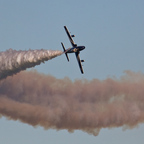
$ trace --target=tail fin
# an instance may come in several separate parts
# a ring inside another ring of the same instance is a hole
[[[61,43],[62,46],[67,59],[69,62],[69,59],[65,48],[62,42]]]

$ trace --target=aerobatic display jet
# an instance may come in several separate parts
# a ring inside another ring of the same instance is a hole
[[[85,49],[85,46],[76,46],[78,45],[74,43],[73,38],[74,36],[75,38],[75,35],[71,35],[66,26],[64,26],[64,28],[67,34],[72,46],[71,48],[65,49],[65,48],[62,42],[61,43],[62,46],[64,50],[64,52],[68,61],[69,61],[68,54],[69,53],[75,53],[77,61],[78,61],[79,67],[81,71],[82,75],[84,73],[83,70],[81,62],[84,62],[84,60],[80,60],[79,54],[81,53],[79,52]]]

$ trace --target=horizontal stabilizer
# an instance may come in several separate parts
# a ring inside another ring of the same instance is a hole
[[[62,42],[61,43],[62,46],[67,59],[69,62],[68,54],[67,56],[67,51],[64,46]]]

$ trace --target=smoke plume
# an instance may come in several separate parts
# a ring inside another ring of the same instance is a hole
[[[126,74],[119,79],[113,78],[107,78],[106,80],[102,80],[94,79],[90,81],[86,80],[78,80],[72,81],[68,78],[61,79],[57,79],[52,76],[40,74],[35,71],[29,72],[22,72],[14,76],[0,81],[0,114],[13,120],[19,120],[22,122],[27,123],[33,126],[41,126],[47,129],[51,128],[59,130],[62,129],[66,129],[71,132],[75,130],[81,130],[97,136],[101,128],[106,128],[126,126],[133,128],[139,124],[144,122],[144,74],[140,73],[134,73],[127,70]]]
[[[14,50],[10,49],[5,52],[1,52],[0,55],[0,79],[7,78],[5,77],[10,76],[19,72],[26,69],[26,68],[30,68],[40,64],[41,63],[45,61],[47,61],[57,56],[62,54],[64,52],[58,51],[46,50],[40,49],[42,50],[37,50],[19,51]]]

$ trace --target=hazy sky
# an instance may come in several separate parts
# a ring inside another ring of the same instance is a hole
[[[60,42],[63,42],[66,48],[71,46],[63,27],[65,25],[68,27],[69,31],[76,35],[74,41],[79,45],[85,45],[86,49],[80,53],[80,57],[85,60],[84,66],[83,66],[85,74],[81,75],[76,59],[74,54],[69,56],[70,62],[68,63],[65,56],[63,55],[34,68],[41,73],[49,74],[58,78],[68,77],[73,80],[78,79],[89,79],[87,80],[98,79],[103,80],[109,77],[115,77],[119,78],[124,75],[124,70],[130,70],[136,72],[144,72],[144,25],[144,0],[93,0],[71,0],[73,1],[65,0],[55,0],[51,1],[43,0],[1,0],[0,3],[0,47],[1,51],[5,51],[10,48],[17,50],[40,49],[42,48],[56,50],[62,50]],[[65,130],[55,131],[57,130],[45,130],[41,127],[37,127],[35,128],[27,124],[22,123],[18,121],[8,120],[3,116],[0,120],[0,142],[3,144],[14,144],[19,143],[23,144],[27,143],[44,144],[48,143],[55,144],[66,144],[81,143],[85,144],[89,143],[114,144],[129,143],[133,144],[137,143],[141,144],[144,143],[143,132],[144,134],[144,125],[142,124],[133,129],[126,129],[124,132],[122,127],[109,129],[106,128],[101,130],[99,135],[95,137],[82,131],[75,131],[74,133],[70,133]]]

